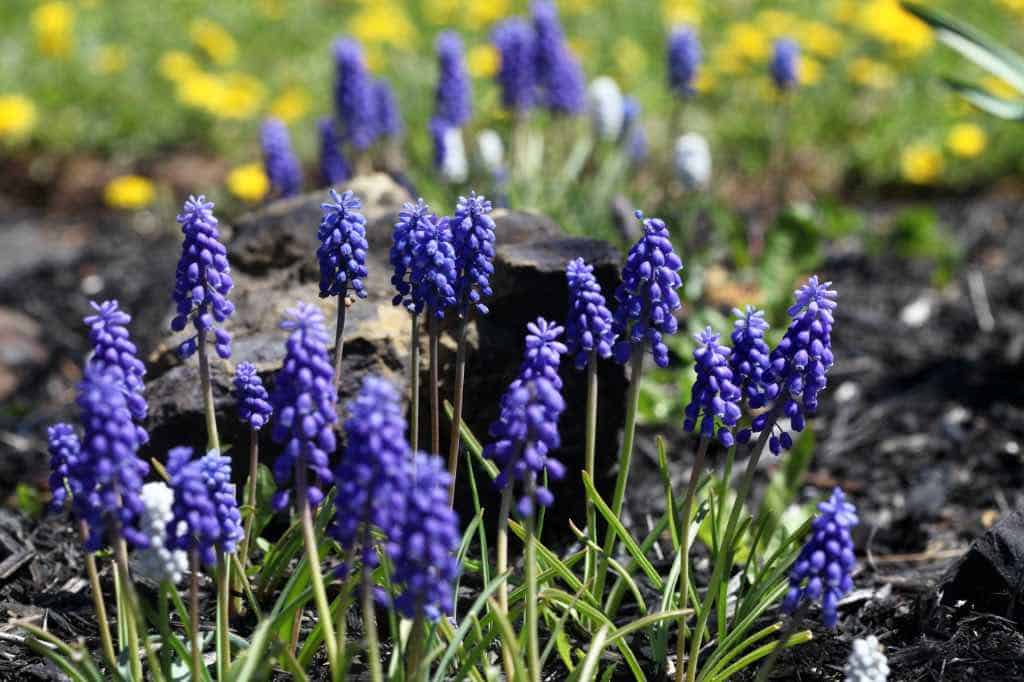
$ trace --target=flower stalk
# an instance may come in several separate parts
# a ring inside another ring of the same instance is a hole
[[[338,298],[338,314],[335,338],[334,377],[333,385],[336,392],[339,388],[341,380],[341,373],[343,357],[344,334],[346,322],[348,303],[346,294],[342,293]]]
[[[585,469],[592,482],[594,480],[596,465],[596,443],[598,392],[597,351],[593,349],[589,354],[589,358],[587,366],[587,394],[585,436]],[[588,495],[586,499],[586,514],[588,535],[591,541],[586,551],[585,570],[585,584],[589,584],[596,574],[597,566],[596,546],[598,545],[597,514],[593,499]]]
[[[374,590],[372,572],[364,566],[363,573],[361,595],[361,605],[366,646],[367,664],[372,682],[382,682],[383,676],[380,654],[379,638],[377,630],[377,624],[374,603]]]
[[[496,565],[497,575],[507,575],[509,568],[509,558],[508,531],[512,500],[512,486],[506,486],[502,491],[498,519],[498,524],[496,536]],[[502,640],[502,657],[507,679],[514,680],[516,671],[511,648],[508,643]],[[508,580],[507,578],[500,583],[497,592],[497,602],[500,612],[507,617],[509,613],[509,595]]]
[[[439,387],[439,338],[440,334],[439,321],[435,316],[429,315],[429,368],[431,423],[431,452],[436,453],[440,452],[440,410]]]
[[[466,356],[466,334],[468,322],[468,314],[460,319],[458,331],[453,404],[452,427],[450,438],[450,447],[448,463],[448,469],[451,475],[451,483],[449,491],[449,506],[454,506],[455,490],[461,440],[461,426],[463,402]]]
[[[419,400],[420,366],[419,317],[414,311],[411,316],[410,377],[410,443],[413,450],[419,450]]]
[[[217,640],[218,644],[217,666],[218,680],[227,680],[231,661],[230,636],[229,628],[231,595],[230,590],[230,563],[229,556],[225,553],[221,552],[218,558],[216,573],[217,591]]]
[[[199,330],[197,334],[198,358],[201,392],[203,403],[208,437],[207,450],[215,450],[220,453],[220,444],[216,421],[215,408],[212,390],[207,342],[207,330]]]
[[[107,612],[104,600],[96,562],[95,554],[87,551],[85,555],[86,570],[97,618],[102,651],[107,664],[112,671],[117,669],[117,657],[114,650]],[[80,536],[84,545],[88,537],[88,531],[85,521],[80,521],[79,526]]]
[[[690,575],[689,574],[690,526],[697,486],[704,469],[709,442],[709,438],[701,438],[691,471],[678,528],[680,539],[680,546],[681,568],[679,582],[678,608],[684,609],[688,608]],[[686,631],[686,616],[679,619],[677,642],[677,671],[681,671],[683,667],[682,663],[685,655]]]

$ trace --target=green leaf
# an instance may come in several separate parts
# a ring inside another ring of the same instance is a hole
[[[467,613],[463,615],[459,628],[453,634],[449,641],[433,678],[433,682],[442,682],[445,678],[445,672],[457,654],[461,645],[472,625],[472,621],[478,618],[479,614],[498,587],[508,578],[504,574],[495,577],[491,582],[487,584],[477,597]],[[430,655],[424,659],[422,667],[427,670],[434,656]]]
[[[744,656],[738,661],[724,670],[713,678],[709,678],[709,682],[720,680],[724,682],[732,678],[733,675],[755,662],[767,656],[779,645],[776,641],[762,646]],[[812,640],[812,633],[808,630],[796,633],[792,636],[782,645],[784,649],[790,648],[806,642]]]
[[[1003,100],[976,86],[954,79],[947,78],[943,81],[958,94],[975,106],[983,111],[999,118],[1015,121],[1024,120],[1024,102]]]
[[[587,654],[579,669],[579,673],[576,679],[580,682],[589,682],[594,679],[598,669],[600,657],[608,643],[607,637],[609,629],[607,625],[603,625],[590,643]]]

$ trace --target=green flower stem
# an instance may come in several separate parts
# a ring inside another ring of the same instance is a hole
[[[171,678],[172,647],[169,643],[172,637],[170,626],[170,613],[169,609],[170,593],[175,587],[168,581],[161,581],[158,592],[158,622],[161,638],[160,661],[161,670],[166,678]]]
[[[754,682],[766,682],[787,642],[796,631],[800,622],[802,621],[809,607],[809,602],[805,601],[788,619],[785,626],[781,632],[775,646],[772,650],[768,657],[760,666]]]
[[[691,472],[679,524],[681,567],[679,586],[678,608],[687,609],[689,600],[689,543],[691,518],[697,486],[704,469],[709,442],[707,438],[701,437]],[[686,617],[681,617],[678,624],[676,678],[677,682],[682,682],[684,668],[682,664],[685,654],[686,630]]]
[[[440,411],[439,388],[439,321],[432,313],[428,313],[429,317],[428,325],[429,345],[431,426],[431,454],[440,454]]]
[[[247,482],[247,491],[246,496],[249,508],[244,525],[244,534],[240,552],[241,566],[248,567],[249,553],[251,544],[254,521],[256,515],[259,454],[259,433],[257,429],[250,427],[249,476]]]
[[[201,389],[208,436],[208,444],[206,448],[220,451],[220,443],[217,428],[215,410],[210,373],[209,359],[207,345],[207,330],[200,330],[198,334],[198,359]]]
[[[512,493],[511,485],[506,485],[502,492],[498,520],[496,539],[496,569],[498,575],[506,575],[509,569],[508,556],[509,558],[508,543],[509,515],[511,511]],[[502,639],[502,656],[507,680],[516,680],[516,670],[511,647]],[[509,598],[508,577],[498,585],[497,601],[500,612],[507,617],[509,613]]]
[[[723,540],[715,559],[713,570],[704,599],[701,606],[697,623],[692,635],[689,658],[687,662],[687,682],[695,682],[697,673],[698,658],[704,634],[712,607],[719,591],[717,587],[727,569],[726,560],[730,552],[743,503],[749,494],[760,457],[765,445],[773,430],[775,420],[772,415],[768,420],[756,443],[749,451],[747,467],[730,514]]]
[[[406,682],[415,682],[420,676],[420,668],[422,660],[423,648],[425,637],[425,622],[421,611],[417,610],[417,615],[412,623],[406,651],[406,674],[405,678]]]
[[[419,380],[420,376],[419,331],[419,322],[417,313],[413,313],[411,317],[410,377],[410,392],[411,396],[410,413],[411,431],[410,442],[414,452],[419,449]]]
[[[587,392],[585,446],[585,469],[591,480],[595,480],[595,465],[598,395],[597,351],[590,351],[587,368]],[[591,544],[586,550],[584,584],[590,584],[595,575],[597,567],[597,557],[596,548],[599,544],[597,529],[597,513],[592,498],[588,495],[586,499],[586,507],[587,529]]]
[[[371,682],[382,682],[383,678],[379,642],[373,597],[373,584],[372,573],[364,567],[363,572],[361,600],[364,632],[366,643],[367,666],[370,672]]]
[[[538,627],[538,604],[536,542],[537,544],[535,514],[526,518],[525,523],[526,528],[525,549],[525,579],[527,587],[526,618],[526,636],[530,678],[531,682],[540,682],[541,677],[539,636]]]
[[[461,433],[466,356],[466,335],[469,313],[468,311],[459,322],[457,346],[452,422],[448,467],[451,477],[451,483],[449,491],[449,506],[453,506],[454,502]]]
[[[138,623],[145,623],[139,604],[138,597],[131,579],[128,562],[127,543],[119,532],[117,539],[114,543],[115,560],[119,568],[119,573],[122,583],[122,588],[126,605],[125,613],[128,635],[129,658],[133,679],[140,682],[146,678],[142,678],[142,665],[138,654],[139,638]],[[150,678],[159,682],[163,682],[163,677],[158,660],[147,635],[143,637],[143,643],[150,668]]]
[[[612,503],[612,511],[616,517],[620,519],[633,454],[640,389],[645,351],[643,343],[636,343],[633,348],[630,361],[631,371],[630,384],[627,397],[627,411],[625,419],[623,439],[618,465],[618,473]],[[598,569],[594,587],[594,595],[598,602],[602,600],[609,565],[608,559],[614,551],[616,535],[613,528],[609,526],[606,530],[606,536],[603,548],[603,558]]]
[[[115,671],[117,667],[117,657],[115,653],[105,604],[94,552],[85,554],[86,570],[97,618],[102,652],[107,665],[111,671]],[[88,535],[88,529],[85,521],[80,521],[79,528],[80,536],[84,545]]]
[[[230,583],[230,563],[227,554],[222,552],[219,556],[216,574],[217,588],[217,639],[218,643],[217,670],[218,680],[227,680],[231,659],[229,624],[231,595],[229,587]]]
[[[190,583],[191,654],[191,672],[193,680],[200,680],[203,667],[201,639],[199,629],[200,620],[199,603],[199,585],[200,565],[198,551],[194,549],[190,552],[190,568],[191,572]]]
[[[301,454],[296,464],[296,502],[303,532],[308,564],[310,569],[310,580],[321,626],[324,634],[323,638],[333,680],[340,680],[341,670],[337,649],[337,641],[329,601],[328,601],[321,571],[317,540],[307,492],[308,488],[306,458]]]
[[[339,662],[344,668],[346,663],[347,637],[347,619],[346,615],[349,595],[351,589],[353,574],[351,568],[355,552],[351,548],[343,552],[342,563],[344,566],[349,567],[349,572],[342,584],[341,588],[339,616],[337,623],[337,644],[339,655]]]
[[[334,388],[336,393],[340,385],[343,354],[344,334],[347,312],[347,289],[338,296],[338,313],[335,342],[334,381]]]

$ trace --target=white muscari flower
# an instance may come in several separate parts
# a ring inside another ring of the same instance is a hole
[[[675,143],[674,152],[674,163],[677,176],[684,186],[689,190],[705,189],[711,180],[712,162],[709,144],[704,137],[696,133],[687,133],[678,138]]]
[[[139,524],[141,532],[149,539],[149,547],[135,552],[136,568],[139,575],[159,583],[165,581],[175,584],[180,582],[189,565],[186,552],[182,550],[172,550],[167,547],[167,527],[174,516],[172,508],[174,497],[173,490],[163,482],[152,482],[144,485],[141,491],[141,498],[144,508]]]
[[[478,155],[482,166],[490,173],[496,175],[502,172],[504,168],[504,147],[500,135],[492,129],[484,129],[478,133],[476,142]]]
[[[855,640],[845,668],[845,682],[887,682],[890,671],[886,657],[877,638],[873,635],[868,637]]]
[[[465,182],[468,177],[468,162],[461,128],[449,127],[443,131],[443,143],[444,154],[439,168],[443,176],[448,182],[455,183]]]
[[[622,93],[614,80],[607,76],[600,76],[591,82],[588,92],[588,107],[595,135],[600,140],[613,141],[618,139],[622,131],[625,118],[625,103]]]

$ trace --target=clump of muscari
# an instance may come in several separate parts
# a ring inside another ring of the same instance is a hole
[[[673,159],[675,172],[677,177],[686,190],[693,191],[706,189],[710,182],[712,169],[712,162],[710,148],[706,139],[698,133],[688,133],[679,137],[675,142]]]
[[[375,101],[371,79],[366,70],[362,48],[358,42],[350,38],[340,38],[333,44],[333,53],[335,64],[335,75],[334,94],[336,114],[342,125],[342,138],[357,151],[362,152],[369,148],[376,136]]]
[[[436,45],[440,72],[435,93],[435,108],[434,119],[443,123],[448,127],[461,128],[468,122],[471,114],[471,84],[464,62],[462,40],[454,31],[444,31],[439,35]]]
[[[360,213],[361,203],[351,190],[340,194],[332,188],[330,194],[332,200],[321,205],[323,215],[318,231],[319,246],[316,253],[320,268],[320,297],[337,296],[344,298],[350,289],[361,299],[367,296],[363,280],[367,274],[365,260],[368,247],[365,234],[365,217]]]
[[[324,117],[318,122],[319,144],[319,168],[322,181],[328,186],[334,186],[351,178],[351,170],[342,152],[340,145],[341,141],[336,129],[334,120],[328,117]]]
[[[259,377],[255,366],[247,361],[237,365],[234,381],[235,394],[239,419],[249,425],[251,429],[258,431],[268,423],[273,409],[269,402],[268,394]]]
[[[394,270],[390,281],[397,291],[392,301],[394,305],[402,305],[414,312],[421,312],[422,306],[418,311],[415,301],[411,295],[412,289],[411,277],[412,273],[417,230],[423,229],[424,224],[435,220],[436,216],[432,214],[428,205],[421,198],[415,203],[405,203],[400,211],[392,232],[392,245],[389,252],[389,261]]]
[[[298,467],[308,468],[317,478],[306,489],[308,503],[314,507],[324,498],[321,487],[333,481],[329,457],[336,447],[333,425],[337,419],[335,407],[337,393],[333,386],[334,373],[327,353],[323,314],[313,305],[300,303],[289,311],[279,327],[289,333],[282,367],[277,374],[271,400],[275,417],[272,437],[283,449],[274,464],[273,473],[279,488],[273,499],[274,510],[283,510],[291,498],[290,487]]]
[[[449,219],[433,216],[428,220],[424,220],[418,223],[418,228],[412,232],[413,245],[412,260],[410,275],[410,291],[414,309],[418,312],[428,310],[435,319],[443,319],[447,310],[456,304],[457,261]]]
[[[794,88],[799,82],[800,46],[790,38],[779,38],[774,42],[770,66],[772,79],[777,89],[784,92]]]
[[[147,414],[148,407],[144,397],[144,379],[146,372],[145,365],[137,356],[137,347],[132,341],[127,327],[132,318],[127,312],[120,310],[118,300],[108,300],[101,303],[89,302],[96,314],[85,317],[84,322],[89,328],[89,340],[92,345],[92,352],[88,361],[119,372],[122,382],[127,390],[126,399],[139,433],[140,444],[148,443],[148,435],[141,425]]]
[[[502,104],[505,109],[521,115],[530,109],[536,102],[537,76],[535,60],[535,38],[531,25],[524,19],[513,17],[500,22],[493,31],[492,40],[500,56],[500,64],[496,79],[501,89]]]
[[[734,376],[729,364],[730,349],[718,343],[719,335],[709,327],[695,336],[698,344],[694,351],[696,378],[691,390],[691,399],[685,410],[684,430],[691,433],[699,427],[700,435],[706,439],[716,438],[724,447],[730,447],[735,443],[732,431],[741,416],[740,401],[741,393],[734,383]]]
[[[846,501],[843,491],[838,487],[833,490],[831,497],[818,505],[819,515],[813,522],[810,535],[791,569],[789,578],[790,586],[782,605],[783,611],[793,613],[804,600],[813,601],[820,598],[822,602],[822,621],[825,626],[831,628],[836,626],[838,601],[852,589],[852,572],[855,566],[854,545],[849,531],[859,522],[854,505]]]
[[[876,636],[871,635],[865,638],[859,638],[854,641],[844,669],[844,682],[887,682],[890,671],[887,658]]]
[[[196,551],[204,566],[212,566],[217,563],[218,554],[232,554],[242,537],[241,518],[236,499],[235,487],[231,480],[231,459],[214,451],[194,460],[192,448],[180,447],[169,451],[166,466],[173,492],[173,517],[167,524],[169,546],[185,551]]]
[[[566,270],[569,292],[569,305],[566,324],[566,341],[567,351],[572,358],[577,369],[584,369],[591,360],[591,353],[601,358],[611,357],[614,339],[612,315],[606,304],[600,285],[593,273],[594,268],[580,257],[569,262]]]
[[[702,52],[699,40],[694,30],[688,27],[678,27],[673,29],[669,37],[667,53],[669,87],[677,97],[690,97],[695,93],[694,84],[697,78],[698,69],[702,61]]]
[[[49,507],[51,511],[58,512],[64,509],[68,501],[69,489],[73,497],[76,490],[82,492],[81,484],[72,475],[78,465],[81,454],[81,447],[79,439],[72,426],[66,423],[58,423],[48,427],[48,452],[50,460],[50,473],[48,481],[52,496]]]
[[[140,530],[148,537],[148,546],[135,554],[136,566],[138,574],[155,582],[175,584],[179,583],[188,568],[188,557],[184,550],[174,548],[168,539],[177,535],[177,528],[174,534],[169,534],[168,529],[174,519],[174,492],[164,481],[146,483],[142,488],[141,497],[144,507],[140,520]]]
[[[765,320],[763,311],[747,305],[744,311],[734,309],[733,313],[736,318],[731,336],[732,348],[729,363],[735,383],[740,389],[750,409],[758,409],[766,406],[769,401],[774,400],[778,393],[778,386],[771,380],[770,361],[770,351],[763,337],[769,326]]]
[[[600,76],[591,82],[588,92],[588,102],[591,121],[595,136],[602,141],[614,141],[619,138],[623,130],[625,119],[625,105],[623,96],[615,80],[607,76]]]
[[[302,182],[302,169],[292,147],[287,127],[284,122],[276,118],[270,117],[264,121],[261,130],[261,141],[265,172],[273,193],[281,197],[289,197],[300,193]]]
[[[183,331],[190,318],[197,333],[181,343],[177,352],[183,358],[188,358],[198,350],[200,343],[205,343],[206,334],[213,328],[216,351],[220,357],[229,359],[231,338],[227,331],[219,327],[215,328],[215,323],[224,323],[234,311],[234,305],[226,298],[233,285],[226,249],[219,239],[218,222],[213,213],[214,204],[202,196],[192,196],[185,202],[182,213],[177,216],[177,221],[181,226],[184,237],[181,254],[176,271],[173,299],[176,305],[176,314],[171,323],[172,331]]]
[[[494,256],[495,224],[490,215],[492,204],[483,196],[472,192],[469,197],[460,197],[450,222],[457,270],[456,292],[460,315],[465,317],[474,309],[481,314],[487,314],[488,308],[482,300],[491,295],[490,278],[494,270],[493,262]]]
[[[585,79],[579,62],[569,50],[555,5],[549,0],[533,0],[531,10],[535,36],[534,63],[540,100],[552,113],[570,115],[582,113],[585,109]]]
[[[633,96],[626,96],[623,100],[623,107],[624,115],[622,129],[618,141],[623,145],[630,160],[635,163],[643,161],[647,155],[647,137],[640,119],[641,107],[637,99]]]
[[[394,138],[398,136],[402,129],[401,115],[392,89],[388,81],[382,78],[378,78],[373,83],[373,92],[377,130],[377,137],[382,138]]]
[[[674,251],[664,222],[658,218],[644,219],[642,212],[637,211],[636,216],[644,224],[644,234],[630,250],[622,272],[622,282],[615,291],[614,297],[616,304],[613,316],[613,329],[618,338],[613,350],[615,359],[622,363],[628,361],[634,348],[644,343],[649,344],[656,364],[660,367],[668,367],[668,350],[662,335],[676,333],[678,326],[673,313],[682,306],[676,290],[683,284],[678,271],[682,269],[682,263]]]

